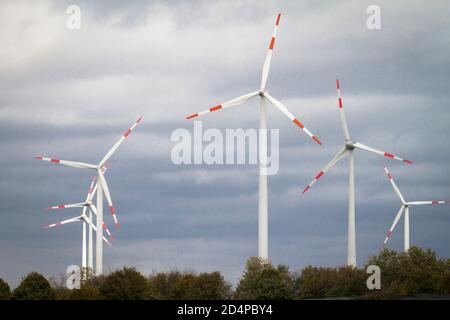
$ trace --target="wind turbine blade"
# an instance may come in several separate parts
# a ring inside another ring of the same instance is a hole
[[[113,246],[112,245],[108,239],[104,236],[103,237],[103,241],[107,243],[109,246]],[[90,224],[90,220],[89,218],[85,216],[86,217],[83,217],[84,220],[89,224]],[[96,233],[97,232],[97,228],[96,228],[95,224],[92,224],[93,229]]]
[[[52,224],[44,225],[43,227],[44,229],[56,227],[65,224],[73,222],[80,221],[81,217],[82,216],[78,216],[78,217],[68,219],[56,222]]]
[[[406,206],[402,205],[399,211],[396,216],[392,225],[388,232],[386,237],[384,241],[384,246],[385,246],[395,228],[405,209],[405,207]]]
[[[343,103],[341,95],[340,88],[339,80],[337,78],[336,80],[336,84],[338,99],[338,103],[340,114],[340,120],[344,135],[344,136],[346,140],[350,139],[346,117],[345,112],[343,107]]]
[[[412,164],[412,161],[401,158],[390,153],[378,150],[363,144],[358,142],[356,142],[355,144],[354,142],[354,147],[370,152],[374,153],[390,158],[394,159],[410,164]]]
[[[292,115],[286,107],[279,101],[271,96],[266,92],[264,92],[264,97],[274,106],[279,110],[292,121],[304,131],[310,138],[314,140],[317,144],[322,145],[322,144],[317,137],[312,134],[300,121]]]
[[[187,116],[186,119],[190,119],[205,115],[205,114],[216,111],[224,109],[231,107],[240,105],[248,101],[258,95],[259,95],[259,91],[255,91],[241,96],[223,103],[197,113]]]
[[[391,184],[395,192],[400,199],[403,204],[405,203],[404,197],[402,195],[394,180],[392,175],[389,171],[386,165],[384,163],[384,169]]]
[[[60,164],[77,168],[84,169],[97,169],[97,166],[95,165],[89,164],[87,163],[70,161],[62,160],[51,158],[40,156],[36,156],[35,159],[39,160],[46,161],[58,164]]]
[[[113,205],[108,186],[102,172],[100,170],[98,171],[99,181],[102,185],[104,194],[105,194],[110,210],[111,213],[115,223],[116,228],[119,229],[120,229],[120,225],[117,218],[114,206]]]
[[[143,117],[139,117],[135,122],[122,136],[113,146],[107,153],[103,159],[101,161],[98,166],[98,167],[102,168],[105,164],[111,157],[121,144],[127,139],[129,135],[140,122],[141,121]]]
[[[76,203],[74,204],[65,204],[53,206],[48,207],[47,210],[65,209],[68,208],[81,208],[86,206],[88,204],[84,203]]]
[[[450,201],[440,201],[435,200],[431,201],[415,201],[405,203],[408,205],[431,205],[446,204],[450,204]]]
[[[114,237],[107,226],[106,223],[103,223],[103,228],[110,238],[112,241],[114,238]],[[89,207],[91,211],[95,214],[96,217],[97,215],[97,210],[95,205],[91,204],[90,203]]]
[[[270,69],[272,54],[276,39],[277,32],[281,16],[280,12],[277,17],[277,18],[273,34],[271,39],[266,57],[264,63],[262,71],[261,90],[264,90],[266,86],[268,76]]]
[[[309,190],[312,186],[313,185],[328,171],[345,155],[347,154],[347,151],[345,147],[344,148],[340,150],[324,168],[320,171],[309,185],[304,189],[302,193],[304,193]]]

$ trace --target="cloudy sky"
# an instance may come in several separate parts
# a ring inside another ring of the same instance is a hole
[[[273,262],[287,264],[295,271],[308,264],[330,266],[344,265],[346,261],[348,162],[345,158],[304,196],[300,192],[343,144],[335,93],[335,79],[339,77],[351,134],[355,140],[415,161],[412,167],[393,160],[385,160],[407,200],[450,200],[450,108],[450,30],[449,25],[450,7],[446,1],[433,1],[432,5],[417,1],[200,1],[187,3],[180,1],[0,1],[0,275],[15,287],[21,276],[32,270],[55,276],[72,264],[81,263],[81,224],[73,224],[46,231],[40,226],[77,215],[78,211],[45,212],[47,205],[83,201],[92,173],[33,160],[36,154],[96,163],[129,125],[141,114],[145,119],[113,158],[107,177],[122,227],[112,248],[105,248],[104,266],[107,271],[129,264],[146,273],[169,270],[221,271],[233,284],[238,279],[247,258],[257,254],[257,214],[258,168],[253,165],[174,165],[171,161],[171,133],[178,128],[194,129],[185,116],[259,88],[262,65],[278,11],[283,13],[268,82],[269,93],[278,98],[325,143],[319,148],[276,109],[268,109],[269,128],[280,128],[280,172],[269,178],[269,254]],[[376,254],[400,204],[384,174],[381,163],[385,159],[363,152],[356,153],[357,259],[361,266],[369,255]],[[415,208],[411,212],[411,244],[434,249],[442,257],[450,257],[450,207]],[[258,128],[258,104],[256,100],[243,106],[203,117],[203,128]],[[381,31],[366,29],[366,8],[373,3],[381,7]],[[71,3],[81,7],[81,30],[68,30],[66,9]],[[400,223],[388,246],[401,251],[403,228]],[[112,218],[106,214],[107,222],[113,230]]]

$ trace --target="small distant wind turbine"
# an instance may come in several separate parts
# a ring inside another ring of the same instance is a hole
[[[121,228],[120,227],[112,201],[107,183],[103,173],[106,168],[106,164],[118,148],[140,122],[143,117],[139,117],[136,121],[122,136],[106,154],[102,160],[97,165],[80,162],[69,161],[39,156],[36,159],[64,165],[82,169],[89,169],[97,171],[97,179],[99,183],[97,183],[97,217],[96,222],[97,226],[96,247],[96,275],[98,276],[103,273],[103,255],[102,253],[103,243],[102,239],[103,235],[103,194],[105,195],[112,215],[117,229]]]
[[[348,248],[347,265],[352,266],[356,266],[356,250],[355,217],[355,197],[354,174],[354,150],[359,149],[384,156],[390,158],[405,162],[412,165],[411,161],[398,157],[390,153],[381,151],[355,141],[350,137],[342,100],[340,90],[339,80],[336,80],[336,85],[338,97],[338,105],[340,113],[340,118],[345,140],[345,145],[325,167],[318,173],[314,179],[303,191],[303,194],[310,189],[312,185],[316,182],[340,160],[347,154],[349,157],[349,191],[348,214]]]
[[[392,225],[388,232],[383,245],[384,246],[386,245],[397,224],[403,213],[404,213],[404,252],[408,251],[410,247],[410,239],[409,216],[409,208],[416,206],[425,205],[430,205],[449,204],[449,201],[435,201],[437,200],[429,201],[418,201],[406,202],[395,182],[392,175],[389,171],[386,165],[384,165],[384,169],[391,184],[396,194],[399,198],[402,204],[401,208],[396,216]]]
[[[83,221],[82,250],[82,255],[81,264],[83,268],[89,267],[93,271],[93,261],[92,234],[92,229],[96,230],[92,218],[92,211],[97,217],[97,209],[93,203],[92,199],[97,189],[97,185],[93,186],[96,180],[96,176],[93,176],[88,192],[85,202],[76,203],[70,204],[65,204],[49,207],[46,209],[49,210],[67,209],[74,208],[83,208],[81,215],[74,218],[79,218],[79,221]],[[104,222],[103,223],[103,229],[108,235],[111,240],[115,239]],[[89,245],[86,249],[86,228],[87,224],[89,227],[89,239],[88,241]],[[89,216],[88,218],[85,211],[89,211]],[[87,255],[89,256],[88,263],[86,263],[87,259]]]
[[[188,116],[187,119],[192,119],[216,111],[243,104],[255,97],[260,96],[260,119],[259,142],[259,201],[258,220],[259,224],[258,241],[259,256],[264,259],[268,259],[268,203],[267,180],[267,167],[268,163],[267,148],[267,139],[266,100],[270,103],[300,128],[312,139],[321,146],[319,139],[314,135],[295,117],[291,113],[282,103],[270,95],[266,89],[266,85],[269,73],[271,63],[272,53],[275,44],[277,32],[281,16],[281,14],[278,14],[273,34],[269,44],[268,52],[265,59],[262,71],[262,77],[259,90],[249,93],[199,112]]]

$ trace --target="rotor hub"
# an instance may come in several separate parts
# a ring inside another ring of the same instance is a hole
[[[349,150],[353,150],[355,149],[354,142],[355,141],[353,141],[349,139],[350,140],[346,140],[345,145],[346,149]]]

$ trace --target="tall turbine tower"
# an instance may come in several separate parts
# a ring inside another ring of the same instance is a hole
[[[348,246],[347,265],[352,266],[356,266],[357,263],[356,258],[356,243],[355,220],[355,199],[354,166],[354,151],[359,149],[401,161],[405,163],[412,164],[412,162],[396,156],[390,153],[381,151],[355,141],[351,137],[349,133],[347,122],[343,106],[343,101],[341,97],[339,80],[336,80],[336,85],[338,100],[338,104],[340,115],[340,120],[344,136],[344,146],[335,156],[316,176],[313,180],[303,191],[304,193],[310,189],[312,185],[316,182],[341,159],[347,154],[349,157],[349,188],[348,211]]]
[[[271,63],[272,53],[275,44],[277,32],[281,16],[281,14],[277,15],[274,32],[270,41],[267,55],[263,65],[261,82],[259,90],[249,93],[197,113],[188,116],[187,119],[193,119],[206,114],[212,112],[243,104],[255,97],[260,96],[260,119],[259,142],[259,190],[258,213],[258,252],[260,258],[268,259],[268,202],[267,179],[268,160],[267,149],[267,132],[266,103],[267,101],[280,111],[300,128],[312,139],[321,146],[321,142],[296,118],[295,118],[283,104],[270,95],[266,89],[266,85],[269,73]]]

